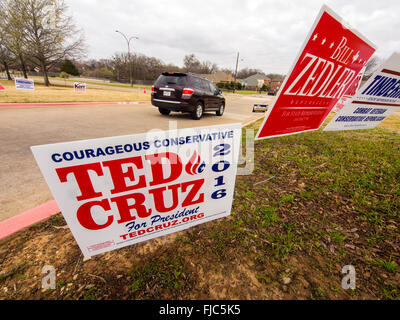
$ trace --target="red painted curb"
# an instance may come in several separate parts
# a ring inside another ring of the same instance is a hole
[[[46,219],[60,212],[60,210],[55,200],[52,200],[22,213],[16,216],[10,218],[6,220],[0,222],[0,240],[5,238],[23,229],[33,225]]]
[[[6,103],[0,104],[0,109],[9,108],[25,108],[42,107],[46,107],[69,106],[88,106],[105,105],[136,104],[146,104],[151,102],[149,101],[127,101],[125,102],[72,102],[50,103]]]

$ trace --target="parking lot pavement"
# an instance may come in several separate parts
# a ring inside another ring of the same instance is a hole
[[[226,95],[226,110],[223,117],[218,117],[213,114],[207,114],[199,121],[192,120],[188,114],[173,113],[169,116],[162,116],[157,109],[149,104],[137,105],[107,105],[40,107],[30,108],[0,109],[0,182],[0,221],[4,220],[53,199],[51,194],[30,150],[30,146],[45,144],[140,133],[156,129],[166,130],[171,129],[213,125],[236,122],[247,123],[258,118],[262,118],[264,114],[252,114],[252,107],[254,103],[271,103],[274,97],[265,97],[261,98],[236,95]]]

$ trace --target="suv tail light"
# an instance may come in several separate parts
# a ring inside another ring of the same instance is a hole
[[[190,97],[194,94],[194,90],[190,88],[184,88],[182,92],[182,99],[187,99],[192,98]]]
[[[156,92],[155,91],[155,89],[154,84],[151,89],[152,93]]]

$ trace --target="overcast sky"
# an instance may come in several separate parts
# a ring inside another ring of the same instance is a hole
[[[114,32],[118,29],[128,35],[136,35],[141,39],[133,41],[133,51],[158,58],[165,62],[182,66],[185,54],[194,53],[200,61],[207,60],[217,63],[219,67],[235,68],[237,51],[240,53],[239,69],[246,67],[260,69],[267,73],[287,73],[307,35],[321,7],[325,3],[362,34],[379,47],[375,55],[385,59],[394,51],[400,51],[400,38],[398,34],[400,27],[400,0],[325,0],[224,0],[114,0],[110,1],[100,0],[65,0],[77,26],[82,28],[87,39],[88,51],[87,58],[110,58],[115,52],[127,51],[126,42],[120,34]]]

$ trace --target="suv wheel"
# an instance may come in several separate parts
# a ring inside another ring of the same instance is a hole
[[[163,115],[168,115],[172,112],[170,110],[162,108],[159,108],[159,112]]]
[[[192,117],[194,120],[198,120],[202,117],[204,109],[203,111],[203,104],[200,102],[199,101],[196,105],[194,112],[192,113]]]
[[[224,112],[225,108],[225,106],[222,102],[221,104],[218,111],[216,111],[216,115],[218,116],[222,116]]]

